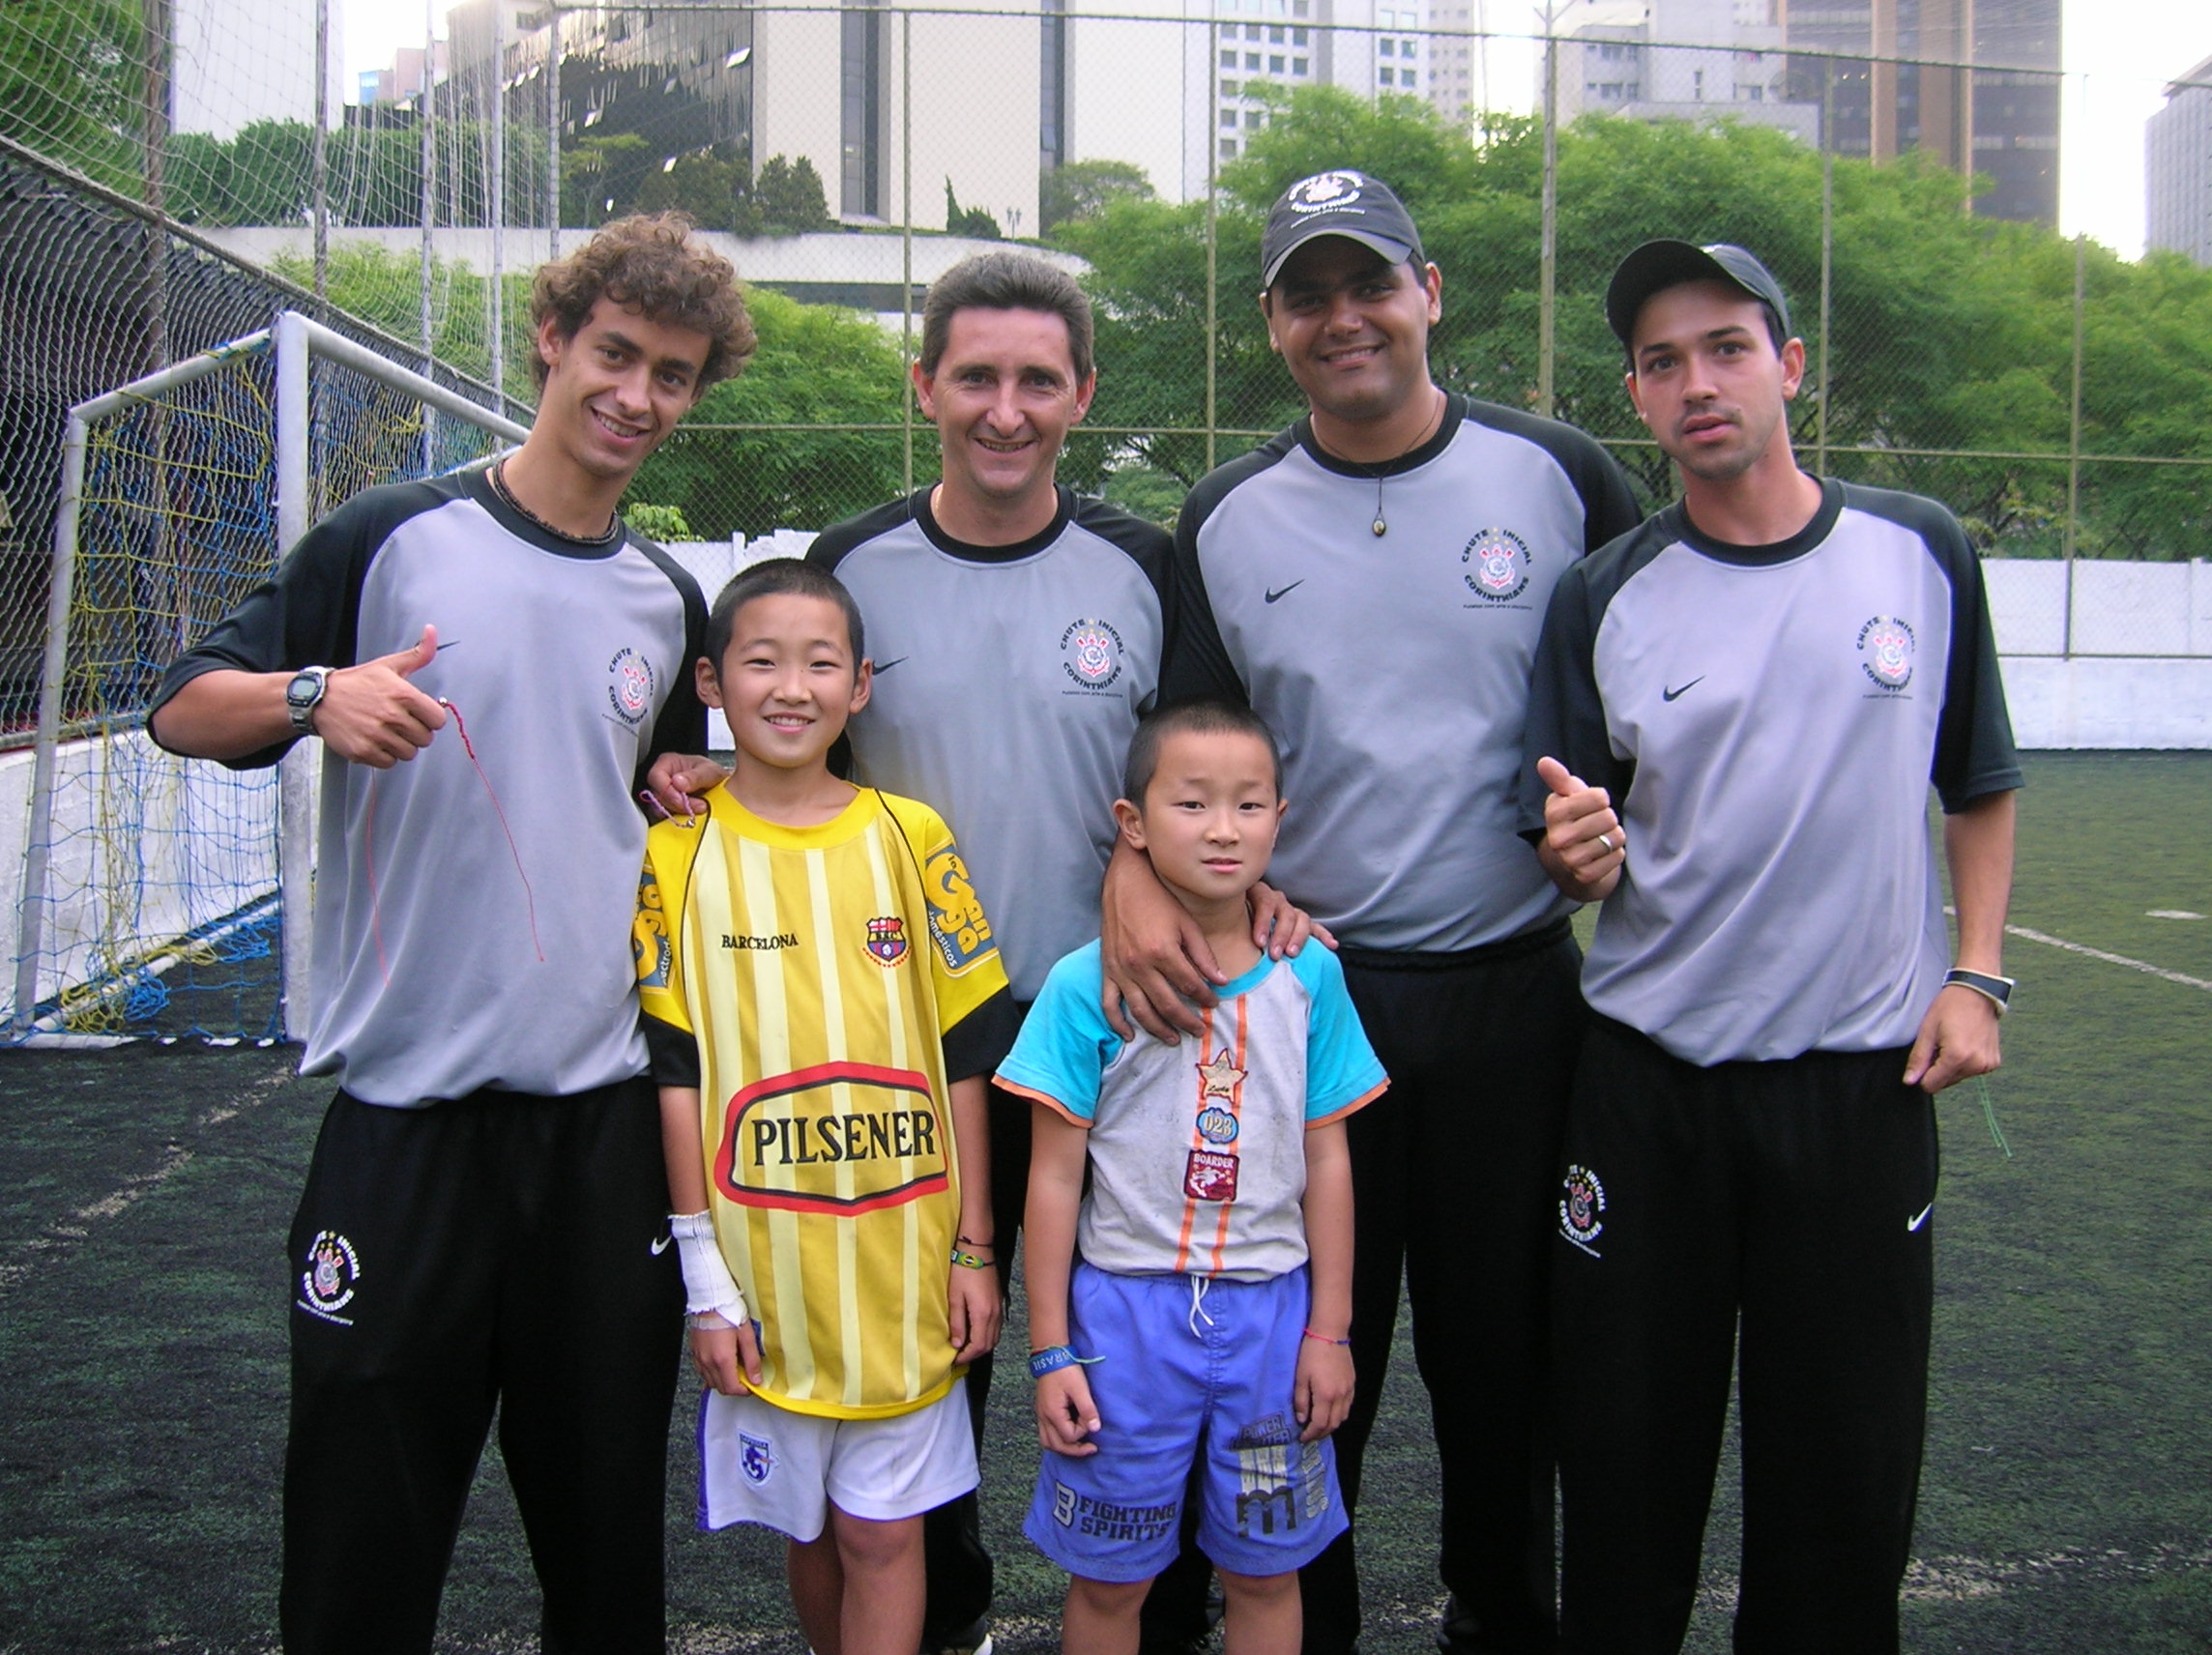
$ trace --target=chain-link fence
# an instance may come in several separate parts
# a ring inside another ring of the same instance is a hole
[[[2186,572],[2212,542],[2212,276],[2170,257],[2133,263],[2055,234],[2058,136],[2119,103],[2057,70],[2056,0],[1981,0],[1965,33],[1934,0],[1899,34],[1892,0],[1748,24],[1708,44],[1669,41],[1666,0],[1625,24],[1619,7],[1556,6],[1549,39],[1486,32],[1469,0],[1219,0],[1201,21],[1042,0],[965,7],[425,4],[420,40],[375,84],[342,88],[324,7],[284,0],[16,0],[0,11],[0,279],[14,331],[0,372],[0,713],[24,727],[57,493],[61,409],[301,305],[393,357],[527,416],[528,273],[616,213],[680,206],[718,238],[750,283],[763,345],[745,376],[714,391],[648,466],[633,492],[707,540],[821,527],[936,475],[935,434],[918,417],[904,375],[927,281],[964,254],[1006,237],[1078,268],[1100,305],[1099,395],[1063,464],[1066,478],[1165,520],[1192,481],[1300,411],[1256,305],[1259,224],[1274,192],[1307,171],[1353,163],[1400,188],[1445,279],[1433,363],[1446,385],[1575,421],[1615,447],[1651,499],[1671,491],[1666,466],[1632,420],[1599,297],[1618,256],[1653,234],[1745,243],[1790,290],[1809,366],[1793,423],[1806,464],[1943,499],[1990,555],[2064,566],[2025,598],[2008,652],[2212,653],[2206,582]],[[2076,575],[2089,561],[2167,564],[2117,595]]]

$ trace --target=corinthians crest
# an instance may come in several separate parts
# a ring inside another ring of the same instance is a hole
[[[1063,630],[1060,643],[1063,669],[1071,680],[1086,689],[1103,689],[1115,682],[1122,669],[1123,645],[1116,629],[1103,620],[1082,619],[1072,623]]]
[[[1499,527],[1481,530],[1464,547],[1462,557],[1467,586],[1479,596],[1491,602],[1508,602],[1524,594],[1529,583],[1530,553],[1527,542],[1514,532]]]
[[[1366,179],[1356,171],[1335,170],[1313,175],[1294,186],[1288,193],[1288,205],[1293,212],[1304,215],[1346,208],[1358,202]]]
[[[1859,630],[1857,643],[1862,668],[1870,679],[1882,690],[1899,691],[1908,686],[1912,676],[1916,647],[1915,635],[1907,623],[1893,617],[1877,617],[1869,619]]]

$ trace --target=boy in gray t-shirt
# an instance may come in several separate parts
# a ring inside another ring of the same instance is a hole
[[[1153,1578],[1174,1556],[1194,1457],[1204,1455],[1197,1540],[1221,1572],[1232,1638],[1244,1647],[1295,1651],[1302,1618],[1295,1572],[1348,1526],[1326,1437],[1350,1408],[1352,1183],[1343,1121],[1386,1085],[1327,949],[1272,962],[1252,943],[1246,894],[1265,872],[1283,807],[1275,744],[1257,715],[1228,703],[1198,702],[1148,715],[1135,736],[1115,813],[1131,849],[1142,850],[1235,977],[1219,991],[1197,1046],[1116,1034],[1102,1015],[1100,945],[1080,948],[1055,965],[998,1080],[1034,1104],[1026,1264],[1039,1426],[1047,1453],[1025,1532],[1072,1575],[1062,1624],[1068,1644],[1135,1643],[1137,1613]]]

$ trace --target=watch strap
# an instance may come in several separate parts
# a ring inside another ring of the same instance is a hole
[[[2009,1009],[2009,1002],[2016,979],[1955,967],[1945,973],[1944,986],[1960,986],[1981,995],[1992,1002],[2000,1017]]]

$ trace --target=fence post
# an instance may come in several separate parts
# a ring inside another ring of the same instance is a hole
[[[1834,159],[1830,142],[1833,108],[1833,60],[1824,60],[1821,160],[1822,172],[1818,381],[1815,472],[1824,477],[1828,471],[1828,449],[1830,394],[1830,339],[1834,234],[1833,193]]]
[[[329,227],[328,197],[329,148],[327,128],[331,40],[329,0],[314,0],[314,59],[315,86],[312,103],[314,126],[310,140],[312,251],[312,288],[318,306],[318,320],[328,320]]]
[[[501,0],[493,0],[491,7],[490,145],[487,216],[491,244],[487,318],[490,384],[494,393],[494,411],[504,416],[508,410],[505,383],[504,302],[506,196],[505,91],[506,8]]]
[[[435,170],[434,97],[435,77],[435,0],[424,0],[423,60],[419,97],[422,170],[419,304],[422,372],[427,378],[436,374],[434,309],[434,269]],[[425,410],[422,434],[422,469],[424,476],[434,474],[436,453],[435,414]]]
[[[1543,102],[1543,149],[1541,209],[1537,415],[1551,419],[1555,406],[1557,181],[1557,72],[1556,8],[1548,7],[1545,13],[1545,77]]]
[[[1211,112],[1217,103],[1210,92],[1219,60],[1219,22],[1208,21],[1207,120],[1204,128],[1207,159],[1206,181],[1206,215],[1205,376],[1206,471],[1208,475],[1216,466],[1218,414],[1217,392],[1217,358],[1215,336],[1217,299],[1218,159],[1221,141]]]
[[[916,392],[911,371],[916,356],[913,334],[913,231],[912,8],[901,11],[902,218],[902,357],[910,371],[905,374],[902,400],[902,492],[911,496],[915,485],[915,428]]]
[[[316,753],[313,742],[295,742],[278,766],[278,873],[281,917],[282,1029],[287,1037],[305,1040],[310,1015],[310,964],[313,932],[312,904],[314,781]],[[289,310],[280,313],[276,323],[276,514],[277,556],[281,556],[305,535],[309,523],[309,336],[301,315]]]
[[[546,59],[547,94],[546,104],[548,258],[557,261],[560,256],[561,226],[560,185],[560,73],[562,49],[560,6],[556,4],[548,8]]]
[[[2075,237],[2075,274],[2073,309],[2072,376],[2069,437],[2066,520],[2064,531],[2065,591],[2062,623],[2062,657],[2071,658],[2078,529],[2085,276],[2085,234]]]

